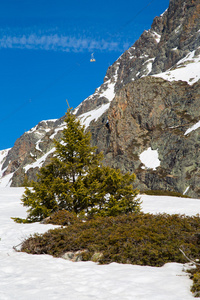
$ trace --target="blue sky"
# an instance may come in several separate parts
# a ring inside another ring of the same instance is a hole
[[[0,97],[1,101],[0,120],[0,150],[12,147],[17,138],[34,126],[42,120],[59,118],[64,115],[67,109],[66,99],[68,99],[70,106],[74,108],[99,87],[102,83],[108,67],[139,38],[143,31],[149,29],[155,16],[159,16],[169,5],[169,0],[143,0],[139,1],[129,0],[104,0],[96,2],[89,0],[82,1],[54,0],[0,0]],[[93,52],[96,59],[96,63],[90,63],[90,57]]]

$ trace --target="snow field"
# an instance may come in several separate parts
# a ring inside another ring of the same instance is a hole
[[[107,265],[98,265],[92,262],[76,262],[76,263],[59,258],[54,258],[47,255],[29,255],[25,253],[15,252],[12,247],[19,244],[27,237],[35,232],[42,233],[57,226],[36,223],[30,224],[17,224],[9,217],[26,217],[26,210],[21,204],[20,199],[24,189],[22,188],[0,188],[0,258],[0,300],[47,300],[97,300],[101,299],[118,300],[131,300],[135,299],[146,300],[195,300],[190,292],[190,287],[192,283],[187,274],[183,270],[185,265],[174,263],[167,264],[161,268],[120,264],[114,263]],[[149,196],[141,195],[142,205],[142,211],[147,212],[156,213],[164,211],[170,213],[183,213],[191,215],[198,213],[200,210],[200,200],[196,199],[184,199],[173,197]]]

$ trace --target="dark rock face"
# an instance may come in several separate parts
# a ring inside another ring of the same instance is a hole
[[[89,129],[92,134],[92,143],[98,147],[98,151],[103,151],[105,156],[104,163],[125,171],[135,172],[137,176],[136,186],[142,190],[151,189],[160,189],[180,192],[183,193],[187,189],[187,195],[200,198],[200,152],[200,128],[186,134],[186,130],[199,121],[200,109],[200,81],[190,85],[186,82],[180,81],[167,81],[152,75],[171,70],[180,70],[183,65],[177,64],[192,51],[196,57],[200,56],[200,0],[171,0],[168,9],[160,16],[155,18],[150,29],[144,32],[134,45],[121,55],[115,63],[108,68],[103,84],[96,89],[95,93],[83,101],[74,111],[77,116],[90,112],[104,105],[110,105],[109,109],[97,120],[90,123]],[[4,176],[13,173],[11,186],[18,186],[23,184],[25,173],[29,179],[37,180],[36,174],[39,167],[48,163],[53,153],[53,138],[60,139],[63,123],[63,118],[56,121],[44,121],[18,139],[13,147],[9,152],[3,164]],[[146,168],[140,159],[140,154],[149,148],[157,151],[160,163],[155,169]]]
[[[200,197],[199,190],[198,191],[200,160],[200,139],[197,130],[185,135],[187,129],[199,121],[200,109],[200,81],[192,86],[180,81],[171,83],[160,78],[146,77],[128,84],[118,92],[111,104],[106,116],[109,121],[109,131],[106,127],[100,131],[96,124],[90,126],[93,138],[93,142],[100,150],[104,151],[105,159],[105,163],[121,169],[125,171],[132,171],[136,173],[138,180],[136,184],[142,189],[156,189],[171,190],[183,193],[189,185],[188,195],[195,197]],[[143,165],[139,157],[140,154],[149,147],[153,150],[158,150],[160,165],[156,170],[148,169],[143,169]]]

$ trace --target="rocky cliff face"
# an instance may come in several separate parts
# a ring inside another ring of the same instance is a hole
[[[200,107],[199,109],[200,92],[200,81],[191,86],[184,82],[169,82],[160,78],[155,78],[149,76],[128,84],[117,93],[106,114],[109,121],[109,129],[99,127],[105,118],[104,114],[94,125],[90,126],[94,143],[100,150],[104,151],[105,157],[104,163],[123,170],[128,171],[135,172],[137,176],[136,186],[143,190],[150,189],[159,189],[175,191],[183,193],[187,190],[187,194],[193,197],[199,197],[200,153],[199,154],[200,144],[199,130],[192,130],[192,125],[199,124]],[[150,165],[141,159],[141,154],[145,152],[148,148],[157,152],[159,163],[155,169],[152,155],[154,151],[148,153],[148,158],[150,161]]]
[[[6,155],[4,155],[1,161],[1,172],[2,176],[1,181],[3,186],[9,184],[12,186],[19,186],[23,185],[25,174],[26,174],[29,180],[37,180],[36,174],[39,168],[49,162],[52,155],[54,145],[53,140],[55,138],[60,138],[63,127],[63,118],[58,120],[54,120],[42,121],[36,126],[29,131],[24,133],[21,137],[16,140],[14,147],[9,150]],[[3,179],[7,176],[8,181]]]
[[[144,32],[136,43],[124,53],[118,59],[107,71],[103,84],[89,97],[76,108],[74,112],[92,133],[92,143],[98,147],[98,151],[103,151],[105,156],[104,163],[121,169],[125,171],[135,172],[137,176],[136,185],[143,190],[148,189],[158,189],[178,191],[193,197],[200,197],[199,183],[200,179],[199,165],[200,161],[199,156],[200,140],[199,136],[200,94],[200,1],[186,0],[171,0],[168,9],[160,16],[155,18],[150,29]],[[14,146],[2,160],[2,184],[8,183],[5,178],[10,179],[11,186],[17,186],[23,183],[25,174],[30,178],[35,179],[36,172],[41,165],[48,162],[48,158],[53,154],[53,136],[59,138],[60,131],[63,127],[63,117],[59,120],[42,122],[17,140]],[[110,126],[105,126],[108,120]]]

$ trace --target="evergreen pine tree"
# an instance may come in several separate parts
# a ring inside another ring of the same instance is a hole
[[[32,189],[26,188],[22,199],[23,205],[28,207],[28,216],[25,221],[29,222],[36,221],[40,221],[54,212],[58,210],[63,209],[80,214],[94,215],[95,214],[106,216],[132,212],[139,209],[139,201],[134,198],[138,192],[134,190],[131,184],[136,176],[128,173],[124,175],[118,170],[103,166],[100,162],[103,158],[102,154],[96,154],[96,148],[90,145],[91,136],[89,132],[85,132],[85,129],[72,113],[70,109],[66,112],[66,127],[63,131],[61,142],[54,140],[56,149],[55,155],[50,164],[40,169],[37,182],[32,182]],[[21,220],[17,218],[14,220],[18,221]]]

